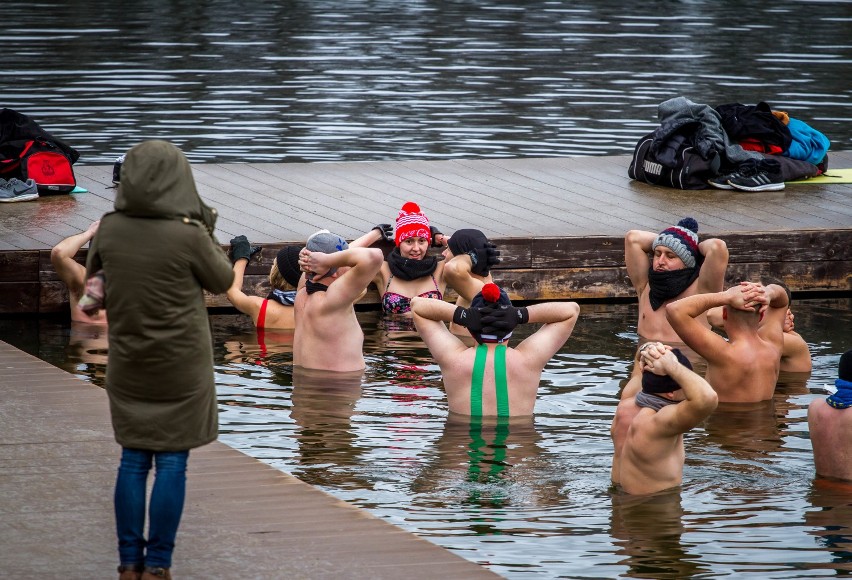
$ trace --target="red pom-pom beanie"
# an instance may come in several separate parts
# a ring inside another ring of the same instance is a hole
[[[417,204],[412,202],[407,202],[402,207],[396,220],[395,233],[395,243],[398,247],[403,240],[413,237],[421,237],[427,239],[431,244],[431,233],[428,219]]]

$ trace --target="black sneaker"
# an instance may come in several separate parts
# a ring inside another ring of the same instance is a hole
[[[708,179],[707,182],[710,185],[715,188],[727,190],[731,190],[736,189],[728,183],[728,179],[734,179],[740,177],[740,173],[735,172],[729,174],[721,175]]]
[[[727,181],[735,189],[754,192],[757,191],[774,191],[783,190],[785,186],[783,179],[780,175],[771,174],[767,171],[761,171],[749,176],[738,176]]]

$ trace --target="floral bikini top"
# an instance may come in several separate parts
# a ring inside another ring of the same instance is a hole
[[[411,306],[409,297],[393,292],[387,291],[394,276],[390,276],[385,292],[382,299],[382,308],[385,314],[401,314],[410,312]],[[420,297],[437,299],[442,300],[443,296],[439,289],[436,281],[434,275],[432,275],[432,280],[435,285],[435,290],[431,290],[417,295]]]

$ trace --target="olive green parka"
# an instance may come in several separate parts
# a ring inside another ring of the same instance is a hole
[[[105,276],[105,306],[108,313],[109,349],[106,382],[115,437],[122,447],[155,451],[183,451],[214,441],[219,433],[210,328],[202,288],[217,295],[226,291],[234,279],[231,264],[213,235],[216,213],[199,198],[188,160],[178,148],[164,141],[146,141],[130,149],[122,166],[114,212],[105,215],[91,244],[87,260],[87,275],[102,269]]]

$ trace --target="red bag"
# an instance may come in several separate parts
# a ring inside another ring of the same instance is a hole
[[[43,142],[36,142],[36,147],[26,149],[21,164],[22,180],[33,179],[36,183],[40,195],[66,194],[72,192],[76,186],[76,181],[70,160],[56,148],[46,149],[45,144],[50,148],[50,144]],[[33,152],[36,148],[41,149]]]

